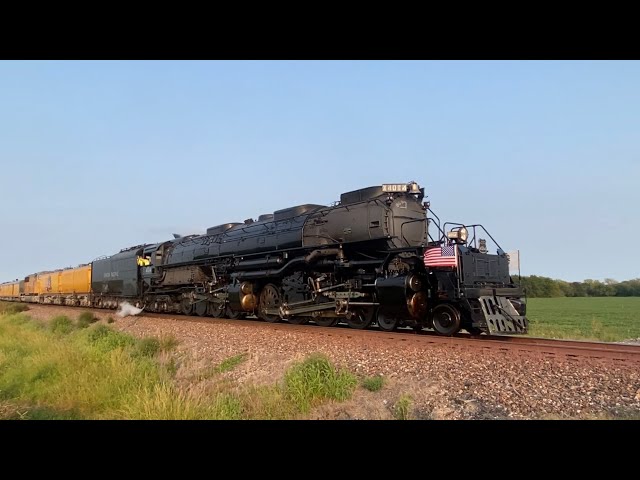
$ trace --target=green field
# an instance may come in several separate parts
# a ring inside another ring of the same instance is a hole
[[[640,338],[640,297],[564,297],[560,298],[529,298],[527,306],[527,316],[530,321],[530,336],[571,339],[598,340],[611,342]]]

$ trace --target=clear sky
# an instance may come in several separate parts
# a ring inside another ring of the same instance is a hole
[[[330,204],[343,192],[382,183],[416,181],[424,186],[435,213],[446,220],[484,224],[505,250],[520,249],[523,274],[536,274],[573,281],[610,278],[621,280],[640,277],[640,258],[634,252],[640,229],[640,62],[634,61],[24,61],[0,61],[0,282],[40,271],[85,263],[133,245],[170,239],[172,233],[203,233],[209,226],[245,219],[302,203]]]

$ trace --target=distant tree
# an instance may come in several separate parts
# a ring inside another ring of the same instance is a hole
[[[522,277],[522,285],[525,287],[527,295],[531,297],[559,297],[565,295],[561,289],[557,281],[550,278],[532,275],[527,277]]]
[[[615,296],[640,296],[640,280],[638,277],[637,279],[629,280],[617,283],[613,287],[615,291]]]
[[[582,282],[568,282],[561,280],[540,276],[533,275],[521,277],[520,284],[525,288],[527,296],[532,297],[581,297],[590,296],[594,297],[613,296],[640,296],[640,278],[619,282],[614,279],[607,278],[603,281],[587,279]]]
[[[601,297],[602,296],[611,296],[615,295],[615,290],[613,285],[608,285],[604,283],[597,280],[587,279],[583,282],[585,284],[587,296]]]
[[[571,297],[575,296],[573,284],[562,280],[556,280],[556,281],[561,292],[561,296]]]
[[[571,285],[572,285],[573,295],[571,296],[578,297],[584,297],[588,294],[586,294],[586,289],[584,284],[580,282],[572,282]]]

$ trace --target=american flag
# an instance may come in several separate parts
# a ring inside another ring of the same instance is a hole
[[[457,250],[455,245],[451,245],[449,246],[433,247],[426,250],[424,257],[424,263],[426,267],[457,267]]]

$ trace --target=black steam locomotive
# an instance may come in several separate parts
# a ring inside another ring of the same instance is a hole
[[[526,333],[528,325],[522,289],[510,278],[506,254],[499,247],[495,255],[487,252],[485,239],[476,238],[476,231],[486,232],[481,225],[453,225],[449,232],[443,227],[424,200],[424,189],[413,182],[406,184],[385,184],[344,193],[334,206],[307,204],[280,210],[238,223],[229,223],[209,228],[205,234],[180,237],[162,243],[140,245],[92,262],[92,303],[98,307],[114,308],[125,299],[145,310],[233,318],[254,315],[268,322],[286,321],[296,324],[311,322],[324,326],[332,326],[342,321],[354,328],[362,329],[374,324],[387,331],[403,326],[433,329],[441,335],[452,335],[462,328],[472,333]],[[438,233],[430,236],[429,225]]]

